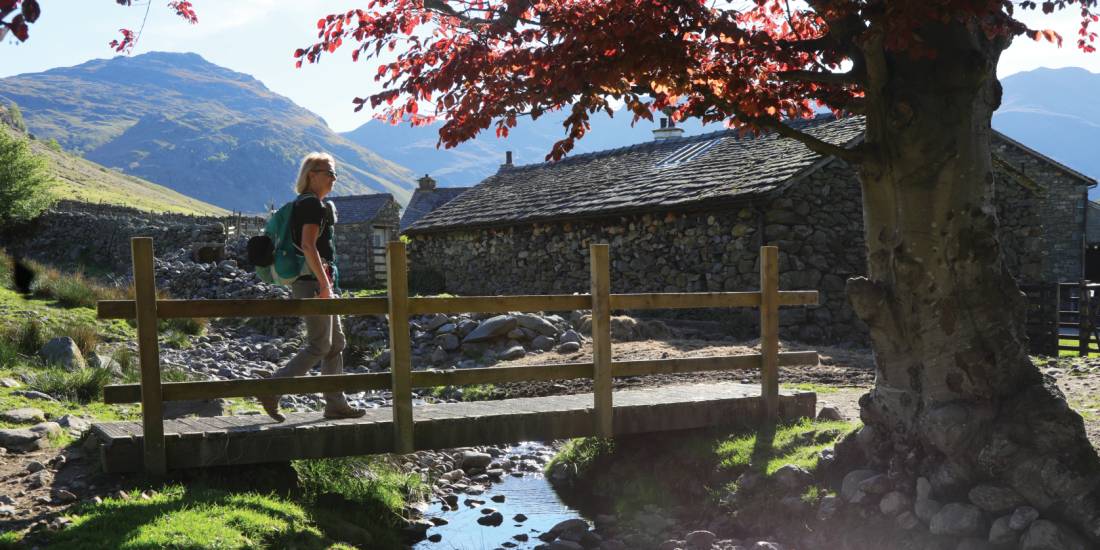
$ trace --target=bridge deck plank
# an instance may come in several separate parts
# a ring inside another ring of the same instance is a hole
[[[375,408],[359,419],[324,419],[321,413],[288,413],[285,423],[276,423],[265,415],[246,415],[166,420],[164,424],[170,469],[279,461],[295,459],[384,453],[393,451],[392,411],[388,408]],[[413,410],[416,421],[414,436],[416,449],[433,449],[528,440],[546,440],[595,434],[593,393],[417,406]],[[752,426],[759,422],[759,386],[733,383],[710,383],[623,390],[613,392],[613,426],[616,435],[716,426]],[[91,433],[97,438],[105,470],[112,472],[139,471],[142,467],[142,424],[133,422],[94,423]],[[816,395],[806,392],[781,392],[780,411],[783,419],[813,415]]]

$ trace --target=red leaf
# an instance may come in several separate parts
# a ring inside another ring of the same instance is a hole
[[[37,0],[24,0],[22,7],[22,13],[27,23],[34,23],[39,17],[41,13],[40,7]]]

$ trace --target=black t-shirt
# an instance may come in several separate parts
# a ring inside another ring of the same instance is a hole
[[[292,236],[297,244],[301,247],[303,225],[314,224],[321,225],[323,229],[315,243],[321,258],[329,262],[333,262],[333,251],[331,245],[331,241],[335,215],[330,202],[322,204],[321,200],[311,195],[302,198],[296,203],[292,213],[291,220]]]

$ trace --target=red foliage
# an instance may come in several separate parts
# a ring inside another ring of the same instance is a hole
[[[0,0],[0,40],[9,32],[21,41],[29,39],[29,24],[35,23],[41,14],[39,0]],[[169,1],[168,6],[176,11],[177,15],[193,24],[199,22],[191,1],[184,0]],[[113,40],[108,44],[118,52],[128,52],[132,50],[137,36],[141,32],[135,33],[127,29],[120,29],[122,40]],[[134,0],[114,0],[118,5],[131,6]],[[10,21],[6,18],[14,13]]]
[[[815,103],[841,112],[864,94],[859,81],[836,76],[851,66],[852,52],[868,40],[881,40],[884,48],[900,56],[935,57],[937,46],[922,39],[922,29],[929,24],[959,22],[974,26],[991,37],[1023,34],[1060,43],[1062,37],[1050,30],[1032,30],[1013,17],[1013,8],[1036,9],[1036,2],[1003,0],[808,0],[810,8],[792,9],[789,0],[754,0],[741,10],[701,0],[371,0],[366,8],[328,15],[317,21],[318,42],[293,52],[298,64],[315,63],[347,43],[353,44],[352,59],[377,62],[374,77],[383,90],[354,102],[355,108],[382,107],[379,117],[392,123],[407,121],[415,125],[441,119],[440,144],[450,148],[494,125],[498,136],[505,136],[520,116],[537,117],[550,110],[567,109],[566,138],[556,143],[548,158],[559,159],[589,130],[589,115],[601,110],[611,115],[610,98],[623,101],[636,121],[662,109],[678,120],[689,116],[754,129],[787,118],[812,117]],[[1090,52],[1097,36],[1087,29],[1096,20],[1097,0],[1057,0],[1041,4],[1046,13],[1076,4],[1081,10],[1080,48]],[[833,73],[827,79],[808,73]]]

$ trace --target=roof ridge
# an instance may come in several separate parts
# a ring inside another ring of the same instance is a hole
[[[659,140],[644,141],[620,147],[589,152],[566,157],[557,161],[548,161],[513,166],[501,165],[497,173],[512,172],[584,160],[596,159],[617,154],[628,151],[652,148],[668,144],[681,144],[716,139],[720,137],[732,136],[736,139],[741,139],[741,130],[728,128],[727,129],[689,136],[672,137]],[[812,118],[791,121],[791,125],[796,128],[812,123],[824,122],[838,119],[831,113],[821,113]],[[768,131],[765,135],[775,133]]]

